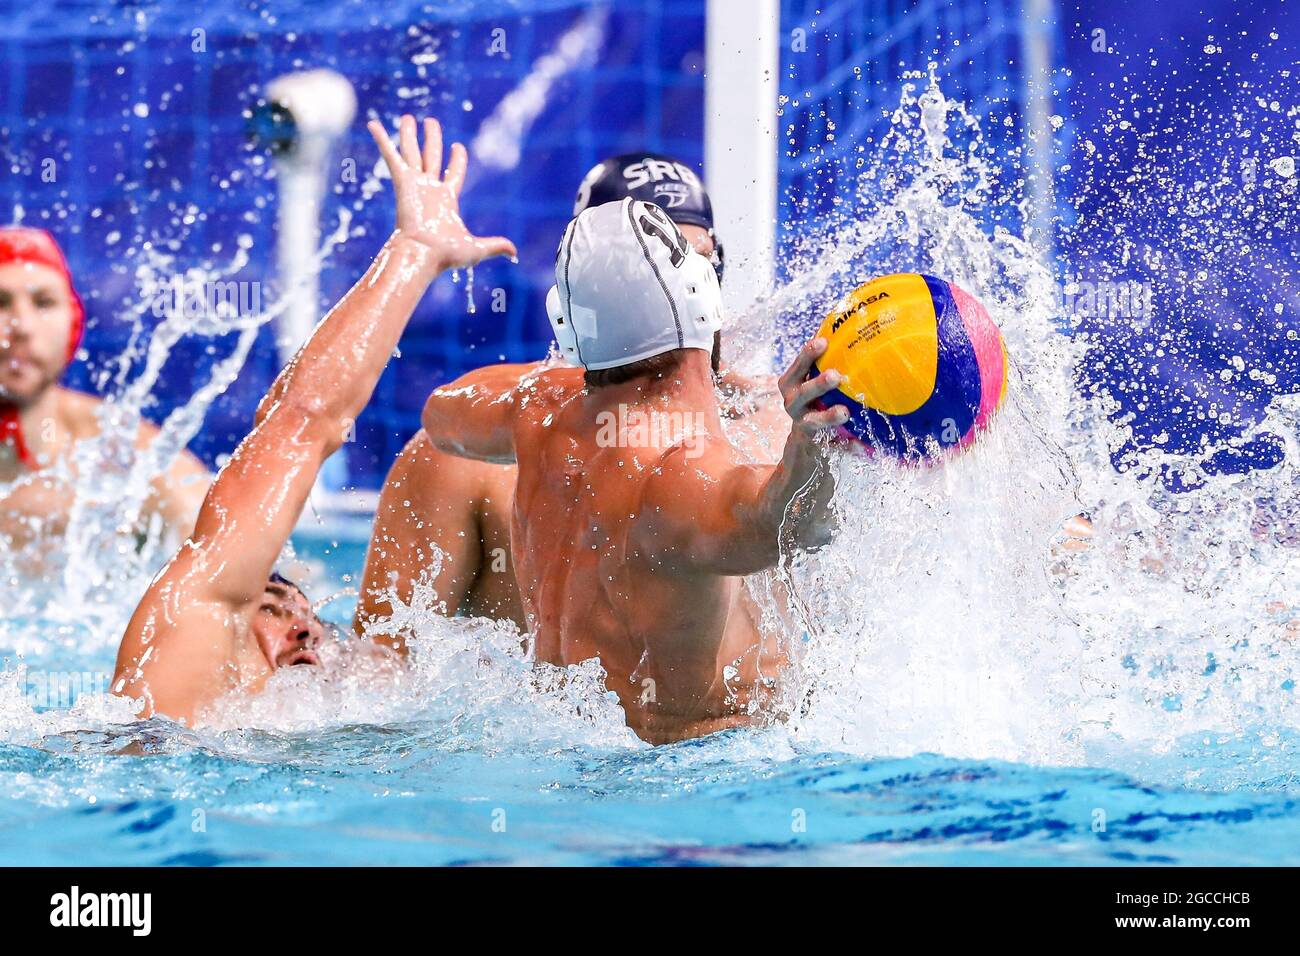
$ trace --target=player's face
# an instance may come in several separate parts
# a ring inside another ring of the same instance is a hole
[[[294,587],[276,582],[268,582],[253,620],[253,629],[263,654],[273,669],[296,665],[320,665],[317,649],[324,635],[324,629],[304,595]]]
[[[67,284],[60,272],[42,264],[14,262],[0,266],[0,396],[20,405],[30,403],[59,378],[66,364],[68,344],[73,320],[73,304]]]

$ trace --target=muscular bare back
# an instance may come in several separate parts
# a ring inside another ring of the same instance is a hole
[[[410,604],[417,582],[428,581],[441,610],[449,616],[487,617],[512,621],[523,633],[528,630],[515,580],[509,544],[517,466],[461,458],[436,449],[422,429],[404,447],[387,474],[375,511],[375,520],[367,552],[354,627],[358,634],[392,614],[391,596]],[[721,415],[730,426],[729,435],[747,461],[773,463],[778,459],[788,425],[775,380],[747,378],[725,371],[720,376]],[[404,654],[405,634],[382,635],[373,630],[372,636]],[[518,366],[522,372],[542,365]]]
[[[765,689],[781,667],[776,646],[763,641],[742,599],[742,577],[775,567],[784,549],[814,548],[829,541],[834,519],[830,504],[834,489],[823,434],[843,423],[844,409],[819,410],[815,402],[839,382],[838,372],[811,374],[827,343],[809,342],[777,384],[790,427],[778,464],[755,464],[730,442],[723,429],[717,390],[722,302],[713,268],[685,239],[659,207],[626,200],[585,209],[568,225],[556,256],[556,285],[547,296],[547,312],[567,367],[478,369],[432,392],[422,419],[429,440],[443,452],[481,461],[518,464],[511,545],[521,595],[538,660],[567,665],[597,657],[623,704],[629,726],[649,742],[668,742],[763,718]]]
[[[522,600],[532,625],[538,660],[570,665],[596,656],[607,673],[607,686],[618,694],[633,730],[652,743],[668,742],[762,719],[765,701],[783,662],[775,636],[762,636],[746,601],[741,576],[700,573],[663,560],[655,539],[661,532],[647,498],[648,483],[668,470],[691,467],[695,459],[732,459],[735,453],[723,438],[715,400],[689,388],[682,393],[619,385],[594,393],[584,388],[581,369],[543,371],[529,387],[514,433],[520,469],[513,513],[514,553]],[[633,421],[638,412],[666,421],[697,423],[700,430],[685,437],[654,429],[610,442],[610,409],[621,407]]]

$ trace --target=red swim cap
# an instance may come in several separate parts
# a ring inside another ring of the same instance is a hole
[[[80,344],[84,330],[84,307],[72,281],[72,276],[64,254],[51,234],[45,230],[25,227],[1,227],[0,232],[0,265],[16,262],[36,263],[53,269],[62,275],[67,285],[71,306],[72,315],[66,361],[71,362]]]
[[[51,234],[44,230],[25,227],[0,227],[0,265],[16,262],[36,263],[53,269],[63,276],[68,290],[72,316],[66,353],[66,364],[72,361],[80,344],[84,331],[84,307],[73,283],[71,273],[63,253]],[[21,462],[32,469],[38,466],[24,438],[17,408],[11,404],[0,400],[0,443],[11,444]]]
[[[6,403],[0,403],[0,444],[11,445],[16,456],[21,463],[29,468],[35,469],[39,466],[34,455],[28,447],[23,434],[18,409],[13,405]]]

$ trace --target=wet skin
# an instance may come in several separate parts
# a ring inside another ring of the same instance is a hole
[[[390,469],[376,507],[374,527],[367,553],[353,629],[362,634],[366,623],[388,617],[392,611],[388,593],[395,593],[403,603],[410,603],[415,585],[422,575],[437,570],[429,580],[445,613],[510,620],[522,629],[525,625],[510,553],[510,517],[516,473],[515,467],[461,459],[435,449],[421,429],[408,443]],[[375,637],[402,655],[406,653],[405,634]]]
[[[743,603],[741,576],[773,567],[779,558],[778,535],[784,521],[790,547],[815,547],[829,540],[831,483],[822,448],[812,436],[842,422],[842,409],[814,412],[808,403],[834,385],[834,373],[803,381],[822,345],[807,347],[780,383],[793,424],[778,465],[747,464],[723,435],[708,353],[682,349],[680,366],[664,379],[587,389],[580,368],[542,368],[519,377],[518,366],[481,369],[434,393],[426,406],[423,424],[431,442],[446,451],[481,460],[518,462],[511,545],[522,599],[539,660],[565,665],[598,656],[635,732],[652,743],[668,742],[762,719],[764,701],[782,663],[777,643],[760,635]],[[619,406],[699,417],[707,436],[692,450],[650,442],[640,447],[601,447],[596,416]]]
[[[232,691],[257,692],[278,667],[312,663],[320,626],[293,589],[269,587],[272,568],[296,523],[324,460],[339,447],[371,394],[414,309],[429,284],[444,270],[469,266],[493,255],[515,255],[514,245],[502,237],[480,238],[470,233],[459,216],[459,195],[467,163],[464,147],[456,144],[443,174],[441,128],[426,119],[422,151],[413,117],[402,117],[399,150],[376,121],[369,126],[393,177],[398,225],[366,273],[327,316],[273,384],[258,409],[255,425],[215,480],[199,514],[194,533],[153,582],[133,614],[118,653],[112,692],[137,700],[141,717],[161,714],[177,720],[198,722],[215,702]]]
[[[376,506],[375,521],[367,552],[354,624],[356,634],[364,633],[366,624],[391,615],[390,593],[409,604],[417,581],[435,568],[434,554],[442,556],[430,581],[444,614],[510,620],[522,631],[528,630],[509,548],[517,466],[477,461],[445,453],[432,446],[422,428],[407,444],[388,473]],[[722,417],[748,426],[738,430],[737,442],[749,460],[773,464],[785,435],[786,417],[774,382],[723,375],[735,394],[750,401],[729,403]],[[406,653],[405,635],[375,637],[402,654]]]
[[[320,665],[320,660],[317,651],[324,634],[324,627],[305,596],[298,588],[271,580],[265,587],[262,600],[251,620],[250,626],[268,669],[299,665]]]
[[[527,631],[510,552],[509,534],[516,477],[516,466],[478,461],[447,454],[432,446],[422,429],[412,438],[392,466],[379,497],[353,628],[360,635],[368,623],[390,615],[389,592],[409,604],[416,580],[431,567],[435,551],[441,553],[441,564],[431,582],[444,613],[508,620]],[[722,383],[737,400],[723,409],[723,418],[748,420],[754,431],[742,430],[739,438],[752,461],[775,462],[788,424],[774,380],[748,379],[723,371]],[[677,224],[694,249],[708,258],[714,252],[714,241],[707,229],[689,224]],[[403,634],[382,639],[401,654],[407,650]]]

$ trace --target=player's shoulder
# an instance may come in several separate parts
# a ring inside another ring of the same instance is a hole
[[[64,426],[78,439],[92,437],[98,434],[100,427],[98,412],[103,403],[102,398],[61,386],[57,386],[59,399],[59,414]]]
[[[572,366],[543,363],[533,368],[521,377],[515,390],[515,400],[521,412],[530,416],[544,410],[549,411],[566,404],[585,390],[584,374],[582,369]]]
[[[659,504],[670,501],[680,504],[697,503],[722,481],[728,472],[738,464],[735,450],[726,439],[704,433],[664,449],[642,472],[642,483],[647,500]]]
[[[60,413],[65,425],[77,439],[98,436],[101,426],[99,412],[104,404],[103,398],[71,389],[60,387]],[[141,419],[138,425],[135,438],[137,446],[150,442],[159,434],[159,428],[151,422]]]
[[[561,392],[585,389],[584,372],[580,367],[550,362],[543,362],[535,366],[522,376],[519,383],[521,389],[545,389],[549,391]]]

